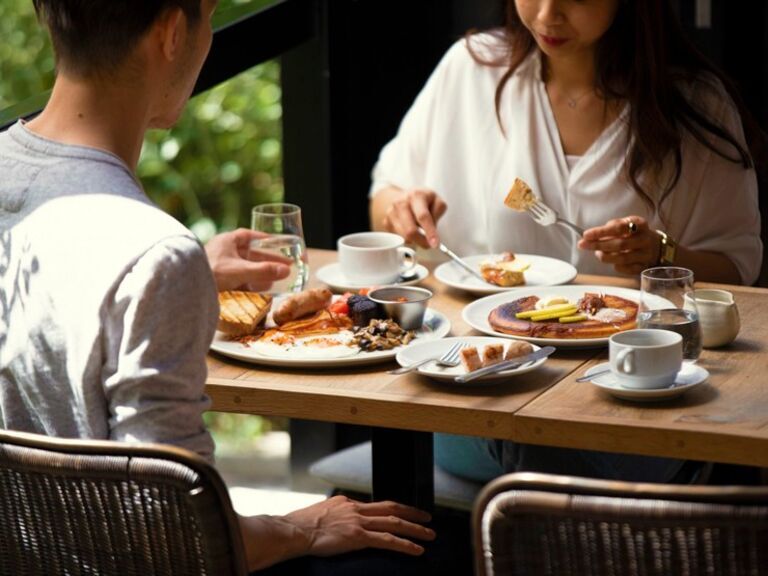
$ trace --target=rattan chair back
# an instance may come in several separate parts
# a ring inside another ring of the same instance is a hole
[[[242,539],[227,491],[218,473],[198,456],[185,450],[157,445],[54,439],[37,435],[0,431],[0,574],[18,576],[85,575],[104,576],[241,575],[246,573]]]
[[[518,473],[502,477],[489,484],[478,497],[473,512],[473,533],[477,576],[699,576],[751,576],[768,575],[768,487],[687,486],[614,482],[544,474]]]

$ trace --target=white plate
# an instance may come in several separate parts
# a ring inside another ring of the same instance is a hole
[[[569,263],[561,260],[543,256],[524,254],[516,254],[516,257],[530,262],[530,267],[524,272],[526,284],[521,286],[506,287],[496,286],[481,281],[453,261],[446,262],[438,266],[434,272],[436,278],[442,282],[452,287],[483,295],[533,287],[559,285],[569,283],[577,274],[577,270]],[[463,257],[464,261],[479,272],[481,262],[498,260],[500,255],[485,254]]]
[[[372,284],[360,284],[349,281],[344,275],[341,270],[340,264],[337,262],[322,267],[316,271],[316,275],[317,279],[327,285],[333,290],[338,292],[355,291],[364,288],[372,287]],[[417,284],[429,276],[429,270],[424,265],[417,265],[415,268],[415,276],[411,277],[409,276],[407,280],[401,280],[394,283],[394,285],[406,286]]]
[[[482,353],[482,349],[485,345],[502,343],[505,347],[510,340],[490,337],[453,337],[416,343],[401,349],[396,356],[396,361],[403,367],[429,357],[436,357],[442,355],[456,342],[462,342],[478,348],[478,352]],[[503,371],[478,378],[463,385],[486,384],[490,382],[502,381],[514,376],[535,370],[545,362],[548,358],[543,358],[531,363],[527,363],[520,367]],[[467,373],[461,364],[455,367],[441,367],[433,363],[429,363],[417,369],[419,373],[437,380],[445,381],[455,384],[454,377]],[[533,350],[539,350],[538,346],[533,345]]]
[[[462,312],[462,317],[470,326],[488,335],[523,340],[543,346],[552,345],[557,347],[582,348],[602,347],[607,345],[608,337],[583,339],[570,339],[542,338],[515,336],[496,331],[491,326],[488,321],[488,317],[492,310],[503,304],[514,300],[532,295],[542,297],[558,295],[573,301],[579,300],[586,292],[604,293],[618,296],[636,302],[640,301],[640,291],[632,289],[607,286],[585,285],[566,285],[562,286],[543,287],[529,290],[521,289],[514,292],[495,294],[481,298],[465,306]]]
[[[313,367],[324,368],[350,366],[378,363],[394,358],[403,347],[383,351],[365,352],[361,351],[354,355],[337,358],[316,358],[296,356],[297,357],[285,357],[266,355],[240,342],[228,340],[222,333],[217,331],[211,346],[211,350],[232,358],[269,366],[300,367]],[[406,348],[418,343],[442,338],[450,332],[450,321],[441,313],[429,307],[426,312],[424,324],[416,333],[416,337]]]
[[[674,382],[665,388],[643,389],[628,388],[621,385],[619,378],[610,371],[596,376],[591,380],[592,384],[619,398],[629,400],[644,402],[660,401],[676,397],[688,391],[705,382],[709,376],[709,372],[705,368],[689,363],[684,363],[682,369],[676,376]],[[611,369],[609,363],[603,363],[592,367],[585,373],[585,377]]]

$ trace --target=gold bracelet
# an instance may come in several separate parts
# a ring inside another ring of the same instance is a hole
[[[660,250],[657,265],[671,265],[675,263],[677,244],[670,236],[663,231],[659,230],[654,230],[654,232],[660,236]]]

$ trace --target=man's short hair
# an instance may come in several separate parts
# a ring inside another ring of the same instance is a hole
[[[110,71],[123,62],[139,40],[148,30],[162,12],[168,8],[179,7],[193,24],[200,20],[202,0],[32,0],[39,18],[49,29],[56,55],[58,65],[69,72],[85,76]]]

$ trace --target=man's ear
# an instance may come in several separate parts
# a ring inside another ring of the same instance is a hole
[[[158,18],[155,24],[155,31],[162,53],[168,61],[174,61],[178,56],[185,44],[186,36],[188,32],[186,16],[181,8],[177,7],[172,7],[165,10]]]

